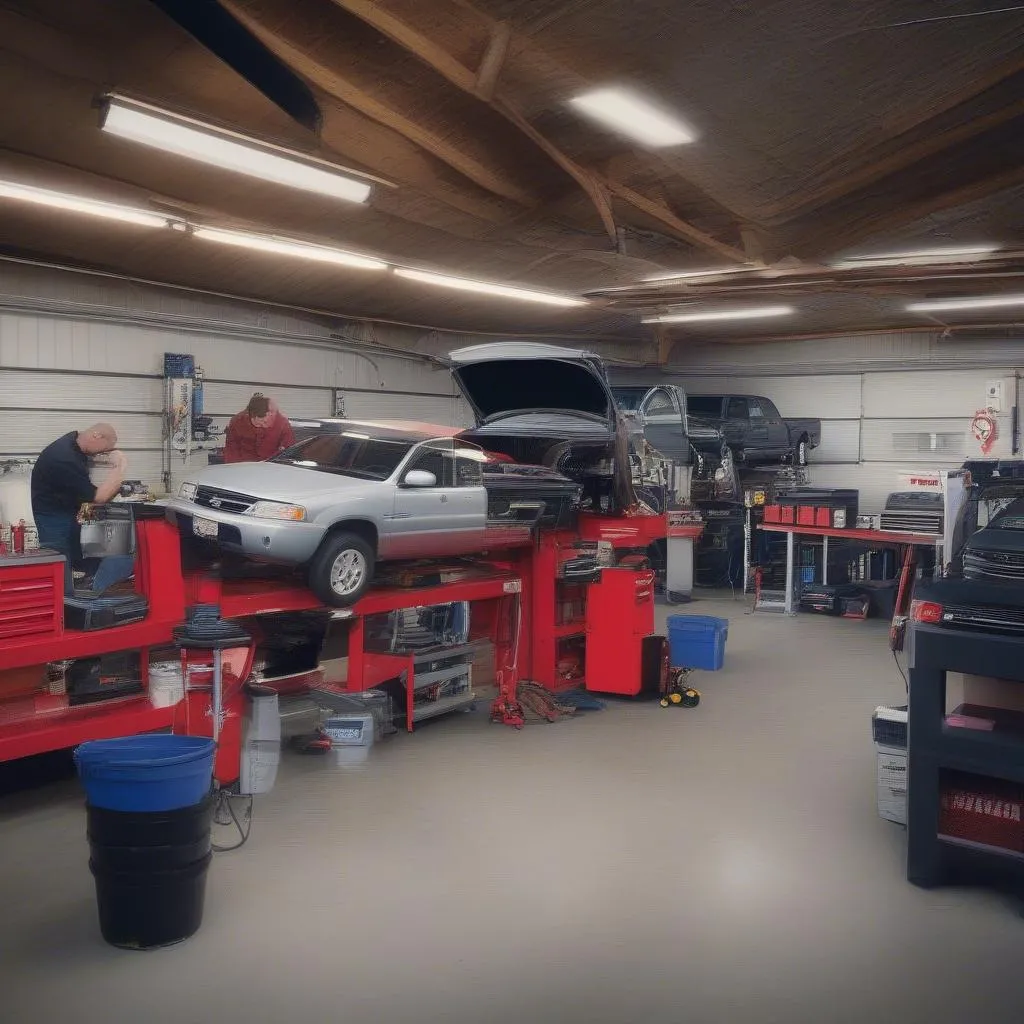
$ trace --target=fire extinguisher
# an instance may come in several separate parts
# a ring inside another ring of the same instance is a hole
[[[16,525],[12,525],[11,531],[12,541],[13,554],[21,555],[25,553],[25,546],[26,524],[24,519],[21,519]]]

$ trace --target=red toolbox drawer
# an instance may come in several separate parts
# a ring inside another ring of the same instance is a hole
[[[780,523],[786,525],[794,525],[796,517],[796,506],[781,506],[780,511]]]
[[[62,558],[51,555],[30,554],[23,556],[0,556],[0,640],[17,637],[56,635],[63,630],[64,563]]]
[[[764,506],[763,519],[764,523],[777,524],[781,523],[781,506],[774,504]]]
[[[829,528],[832,526],[832,509],[825,507],[818,507],[815,511],[815,526]]]
[[[797,506],[797,524],[807,526],[814,526],[816,521],[816,509],[812,506]]]

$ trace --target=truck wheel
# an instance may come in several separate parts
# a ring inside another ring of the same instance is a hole
[[[806,436],[800,439],[797,445],[794,455],[794,464],[800,467],[804,467],[808,465],[809,445]]]
[[[353,604],[363,595],[373,578],[375,555],[373,548],[365,539],[354,533],[340,532],[327,536],[309,564],[308,579],[310,589],[325,603],[339,608]]]

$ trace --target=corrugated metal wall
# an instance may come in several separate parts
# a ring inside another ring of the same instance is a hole
[[[987,405],[987,385],[995,380],[1002,383],[1002,404],[997,417],[998,435],[990,457],[1012,457],[1012,411],[1016,400],[1018,371],[1024,363],[1024,345],[1018,342],[957,344],[932,335],[897,334],[872,337],[751,345],[732,345],[685,351],[669,375],[694,394],[732,392],[765,395],[777,405],[783,416],[810,416],[822,419],[822,444],[812,455],[812,480],[816,485],[858,487],[864,511],[880,511],[888,494],[900,487],[899,474],[913,470],[954,468],[970,457],[981,457],[980,443],[970,434],[973,414]]]
[[[333,415],[335,392],[344,398],[346,415],[358,418],[405,418],[450,425],[468,424],[468,410],[444,367],[416,354],[398,354],[360,342],[361,325],[346,325],[240,302],[47,268],[0,263],[0,459],[34,456],[55,437],[103,419],[114,424],[130,463],[128,476],[162,491],[163,353],[191,353],[204,371],[204,410],[221,430],[257,389],[275,398],[285,414],[295,418]],[[171,461],[173,488],[190,466],[176,453]],[[415,335],[392,329],[391,344],[415,341]],[[205,453],[193,453],[191,465],[205,464]],[[339,332],[355,338],[355,344],[336,339]]]

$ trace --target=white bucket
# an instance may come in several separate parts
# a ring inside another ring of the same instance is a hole
[[[181,665],[178,661],[152,662],[149,667],[149,676],[148,693],[151,704],[156,708],[164,708],[174,706],[184,698],[184,686]]]

